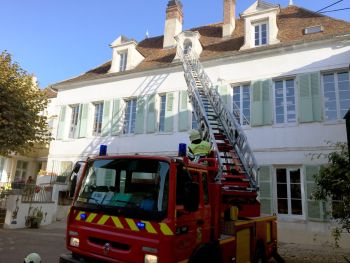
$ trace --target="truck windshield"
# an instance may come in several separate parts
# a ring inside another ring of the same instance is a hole
[[[169,185],[169,163],[162,161],[151,159],[106,159],[89,162],[83,182],[77,199],[76,206],[91,210],[97,210],[105,213],[133,218],[137,218],[149,220],[161,220],[165,218],[167,214]]]

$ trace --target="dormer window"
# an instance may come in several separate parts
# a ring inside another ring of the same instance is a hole
[[[268,23],[266,22],[257,24],[254,25],[255,39],[255,46],[260,46],[269,44],[268,43]]]
[[[323,30],[323,26],[319,25],[318,26],[314,26],[308,27],[304,29],[304,33],[305,35],[310,34],[316,33],[323,32],[324,28]]]
[[[119,72],[122,72],[126,70],[127,62],[127,51],[122,52],[120,53],[120,57]]]
[[[187,38],[184,42],[183,46],[184,54],[186,54],[190,53],[190,52],[192,48],[192,41],[188,39]]]

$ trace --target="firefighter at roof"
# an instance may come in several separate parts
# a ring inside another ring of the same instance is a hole
[[[211,150],[211,146],[209,142],[202,140],[202,138],[198,130],[192,130],[189,137],[191,142],[191,143],[188,147],[188,156],[192,161],[197,162],[198,162],[199,158],[206,157],[208,156]]]

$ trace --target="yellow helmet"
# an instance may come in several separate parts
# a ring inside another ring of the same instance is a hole
[[[201,136],[198,130],[192,130],[189,137],[191,142],[193,142],[193,141],[201,139]]]
[[[30,253],[25,259],[24,257],[24,262],[27,263],[41,263],[41,258],[39,254],[35,253]]]

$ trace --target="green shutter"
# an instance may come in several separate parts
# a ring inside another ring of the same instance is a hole
[[[110,111],[111,101],[104,101],[103,108],[102,126],[102,134],[100,135],[104,136],[104,137],[109,135],[110,129]]]
[[[123,112],[121,108],[121,99],[116,99],[114,100],[113,101],[112,121],[112,134],[113,136],[121,134],[122,126],[122,120]]]
[[[156,94],[150,94],[147,101],[147,119],[146,132],[149,133],[153,133],[156,131],[157,127],[157,116],[155,104],[156,102]]]
[[[260,169],[258,178],[259,186],[259,194],[261,206],[261,213],[266,214],[271,214],[273,213],[272,204],[273,199],[272,196],[272,181],[271,172],[272,170],[270,166],[261,166]]]
[[[189,115],[190,113],[188,100],[189,102],[189,100],[187,91],[180,91],[179,96],[179,124],[178,122],[179,127],[179,131],[186,131],[190,129],[189,122]]]
[[[229,106],[230,96],[230,92],[231,90],[230,85],[221,85],[223,86],[219,86],[218,89],[219,94],[220,94],[223,101],[227,106]]]
[[[306,122],[321,121],[323,116],[322,115],[321,99],[320,84],[320,75],[317,71],[316,73],[312,73],[302,74],[297,76],[299,91],[299,122]]]
[[[135,134],[140,134],[144,133],[144,117],[145,99],[142,97],[138,97],[137,100],[136,118],[135,129]]]
[[[262,100],[263,120],[263,125],[272,125],[273,123],[272,104],[272,98],[271,94],[272,84],[272,80],[263,80],[262,83],[261,90],[262,88]]]
[[[88,118],[89,108],[89,104],[81,104],[80,107],[80,119],[79,136],[77,137],[82,138],[86,137],[87,133],[87,126]]]
[[[259,126],[263,125],[263,113],[262,90],[262,81],[256,81],[252,83],[251,88],[252,86],[251,106],[252,113],[251,114],[251,125],[254,126]]]
[[[64,138],[65,127],[65,123],[66,115],[67,106],[61,106],[59,119],[58,124],[57,135],[56,139],[59,140]]]
[[[314,200],[312,196],[312,193],[315,186],[314,177],[314,175],[318,174],[321,167],[317,166],[305,166],[305,188],[307,207],[307,216],[309,219],[320,220],[326,220],[327,218],[325,208],[325,203],[321,201]]]
[[[167,132],[171,132],[173,131],[174,107],[174,93],[167,93],[166,96],[166,103],[165,120],[165,124],[164,131]]]

